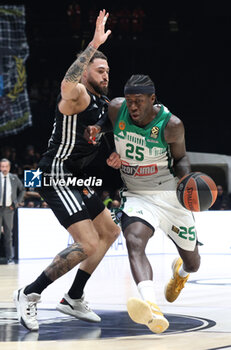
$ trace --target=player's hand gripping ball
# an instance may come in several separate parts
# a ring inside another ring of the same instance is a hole
[[[177,197],[182,206],[187,209],[191,211],[196,212],[204,211],[208,209],[212,206],[215,201],[217,197],[217,187],[215,183],[212,178],[205,174],[200,172],[193,172],[186,175],[179,180],[176,191]]]

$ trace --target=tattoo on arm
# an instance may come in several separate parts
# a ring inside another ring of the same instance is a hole
[[[68,82],[76,83],[80,81],[81,77],[83,72],[87,66],[91,58],[96,50],[93,46],[89,45],[84,51],[71,66],[66,73],[64,79]]]
[[[47,276],[48,277],[53,281],[54,281],[69,271],[83,260],[87,258],[87,256],[84,251],[80,243],[76,242],[75,243],[65,249],[58,254],[54,259],[50,265],[46,268],[45,272]]]

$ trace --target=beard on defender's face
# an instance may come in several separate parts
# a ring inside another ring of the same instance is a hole
[[[102,95],[107,95],[108,91],[108,86],[102,85],[98,83],[97,83],[92,79],[88,79],[89,86],[90,84],[95,91],[97,93],[101,95],[104,94]]]

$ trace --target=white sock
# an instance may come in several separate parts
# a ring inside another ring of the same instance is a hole
[[[183,264],[182,264],[178,272],[179,276],[184,277],[188,276],[189,273],[184,270],[183,268]]]
[[[154,288],[154,282],[151,280],[145,280],[147,281],[142,281],[137,285],[138,289],[139,292],[143,300],[152,302],[156,304],[156,300]]]

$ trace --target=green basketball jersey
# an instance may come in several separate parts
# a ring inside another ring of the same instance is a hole
[[[157,190],[168,190],[172,189],[174,180],[172,165],[173,165],[173,160],[171,157],[169,146],[164,139],[164,129],[171,116],[171,114],[165,106],[160,105],[160,109],[157,115],[149,124],[144,127],[140,127],[134,124],[130,116],[126,105],[126,101],[124,101],[119,111],[116,123],[114,129],[114,136],[117,153],[120,155],[122,163],[121,169],[120,169],[122,178],[129,192],[146,192],[151,193]]]

